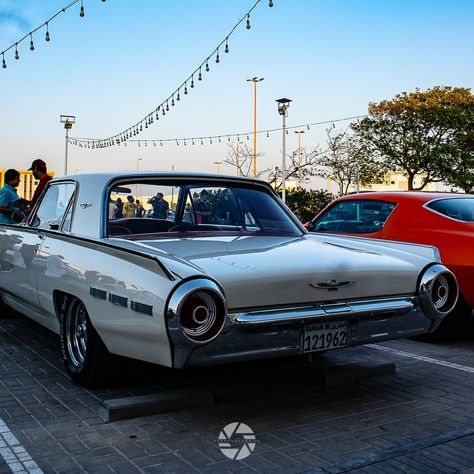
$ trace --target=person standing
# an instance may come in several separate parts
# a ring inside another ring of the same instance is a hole
[[[123,208],[123,217],[126,218],[135,217],[135,204],[134,199],[132,195],[128,195],[127,198],[127,202],[124,203]]]
[[[210,222],[210,218],[211,212],[209,206],[209,192],[204,189],[200,193],[200,197],[196,201],[194,207],[197,219],[197,224],[207,224]]]
[[[20,173],[14,169],[8,169],[5,173],[4,178],[5,184],[0,190],[0,224],[13,224],[15,223],[12,217],[13,212],[20,209],[23,200],[20,199],[16,191],[16,189],[20,182]]]
[[[139,218],[142,218],[144,214],[145,211],[139,200],[137,199],[136,201],[135,216]]]
[[[35,159],[32,163],[30,169],[33,175],[36,180],[39,180],[39,183],[36,189],[30,202],[30,207],[33,208],[47,184],[52,178],[47,172],[47,167],[45,162],[41,159]]]
[[[123,203],[120,197],[118,197],[115,202],[115,216],[114,214],[115,219],[119,219],[123,217]]]
[[[147,202],[152,205],[153,209],[152,217],[158,219],[167,219],[169,214],[169,204],[164,198],[163,193],[159,192],[155,196],[148,200]]]

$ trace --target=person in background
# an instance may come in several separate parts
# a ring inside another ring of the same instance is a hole
[[[10,169],[5,172],[4,178],[5,184],[0,190],[0,224],[13,224],[15,223],[12,217],[13,212],[20,209],[24,200],[20,199],[16,191],[16,189],[20,182],[20,173],[14,169]]]
[[[39,180],[39,183],[36,189],[30,202],[30,208],[33,208],[47,184],[52,178],[47,172],[47,167],[45,162],[41,159],[35,159],[32,163],[30,169],[33,175],[36,180]]]
[[[169,204],[164,198],[163,193],[159,192],[155,196],[148,200],[148,203],[152,205],[153,209],[152,218],[161,219],[167,219],[169,212]]]
[[[145,211],[139,200],[137,199],[136,201],[135,216],[139,218],[142,218],[144,214]]]
[[[115,214],[116,206],[115,202],[113,201],[111,196],[109,197],[108,212],[108,219],[110,220],[115,218]]]
[[[210,222],[210,218],[211,212],[209,208],[209,192],[204,189],[200,193],[200,197],[196,201],[194,207],[198,224],[207,224]]]
[[[120,197],[118,197],[115,202],[115,216],[114,214],[115,219],[119,219],[123,217],[123,203]]]
[[[135,207],[136,207],[133,196],[128,194],[127,198],[127,202],[124,203],[123,208],[123,217],[126,218],[135,217]]]

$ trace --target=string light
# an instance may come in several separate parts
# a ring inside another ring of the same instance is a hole
[[[184,89],[184,95],[188,94],[187,83],[190,82],[190,89],[194,89],[194,75],[197,74],[198,81],[203,81],[202,70],[203,66],[206,72],[210,71],[209,60],[213,57],[216,63],[220,63],[220,47],[224,48],[225,53],[229,53],[229,38],[235,31],[239,25],[246,21],[246,28],[250,29],[250,14],[262,0],[256,0],[252,7],[240,19],[233,27],[230,31],[224,38],[187,78],[156,108],[154,110],[158,110],[161,105],[163,115],[165,115],[165,105],[166,107],[166,111],[169,111],[169,102],[171,99],[171,105],[174,106],[174,96],[176,96],[176,101],[180,100],[180,90]],[[112,145],[116,144],[118,137],[122,136],[123,132],[121,132],[104,140]],[[147,115],[145,118],[137,122],[134,127],[141,124],[147,119]],[[78,1],[80,0],[74,0],[74,3]],[[81,0],[81,7],[83,0]]]
[[[160,139],[141,139],[137,140],[131,139],[130,142],[139,143],[145,143],[149,142],[155,144],[155,142],[159,141],[161,146],[165,143],[174,143],[190,141],[194,146],[196,141],[200,141],[201,145],[205,145],[205,141],[209,141],[210,144],[214,144],[213,139],[221,143],[221,137],[227,136],[227,141],[230,142],[232,137],[239,141],[242,136],[246,136],[249,141],[254,132],[250,132],[226,133],[217,135],[197,137],[184,137]],[[301,129],[305,127],[309,130],[311,126],[318,126],[359,119],[367,116],[365,115],[358,115],[354,116],[317,122],[306,124],[301,124],[289,127],[286,127],[286,131],[297,129]],[[69,137],[69,144],[86,147],[88,143],[94,143],[98,139],[89,138]],[[260,130],[255,133],[259,134],[265,134],[269,137],[270,133],[281,132],[283,128],[270,129]],[[124,141],[126,146],[127,141]]]
[[[8,67],[7,66],[4,56],[4,53],[2,53],[2,66],[4,69]]]
[[[10,46],[4,50],[0,52],[2,54],[2,58],[4,58],[5,53],[14,48],[15,54],[15,59],[19,59],[18,45],[29,37],[30,41],[30,50],[34,51],[35,48],[33,40],[32,35],[39,30],[46,26],[45,41],[49,42],[51,38],[49,31],[49,23],[55,19],[59,15],[66,12],[70,8],[79,2],[80,2],[81,6],[80,11],[80,16],[84,17],[85,14],[83,4],[83,0],[71,0],[70,3],[59,10],[52,16],[50,18],[34,29],[27,33],[21,38]],[[102,0],[103,3],[107,0]]]

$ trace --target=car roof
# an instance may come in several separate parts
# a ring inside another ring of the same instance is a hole
[[[377,192],[365,192],[356,194],[352,194],[340,197],[336,201],[349,200],[380,200],[400,202],[409,201],[427,202],[438,199],[445,199],[468,198],[474,199],[474,195],[460,193],[440,192],[407,191],[385,191]]]

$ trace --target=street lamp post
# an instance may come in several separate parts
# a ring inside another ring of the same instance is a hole
[[[140,161],[144,161],[143,160],[142,158],[138,158],[136,161],[136,169],[138,173],[139,171],[139,169]],[[138,190],[138,185],[136,191],[138,195],[138,192],[139,190],[140,189],[139,198],[140,196],[140,203],[142,200],[142,188],[140,184],[140,187]]]
[[[278,111],[282,118],[282,199],[284,203],[286,200],[286,122],[287,110],[291,101],[290,99],[284,98],[275,100],[278,104]]]
[[[253,82],[254,84],[254,140],[254,148],[253,171],[253,177],[255,178],[257,175],[257,168],[256,164],[257,154],[257,131],[256,127],[257,113],[257,83],[264,80],[263,76],[262,78],[256,77],[250,78],[246,80],[249,82]]]
[[[303,130],[295,130],[295,134],[299,135],[298,136],[298,187],[301,187],[301,134],[303,134],[306,132]]]
[[[140,161],[144,161],[143,160],[142,158],[138,158],[136,162],[136,168],[137,172],[139,171],[139,167]]]
[[[60,123],[64,123],[64,127],[66,131],[65,134],[65,150],[64,169],[64,173],[65,177],[67,175],[68,159],[68,143],[69,131],[72,127],[75,122],[75,116],[61,115],[60,116]]]
[[[217,174],[220,174],[220,165],[224,162],[222,161],[216,161],[213,163],[217,165]]]

